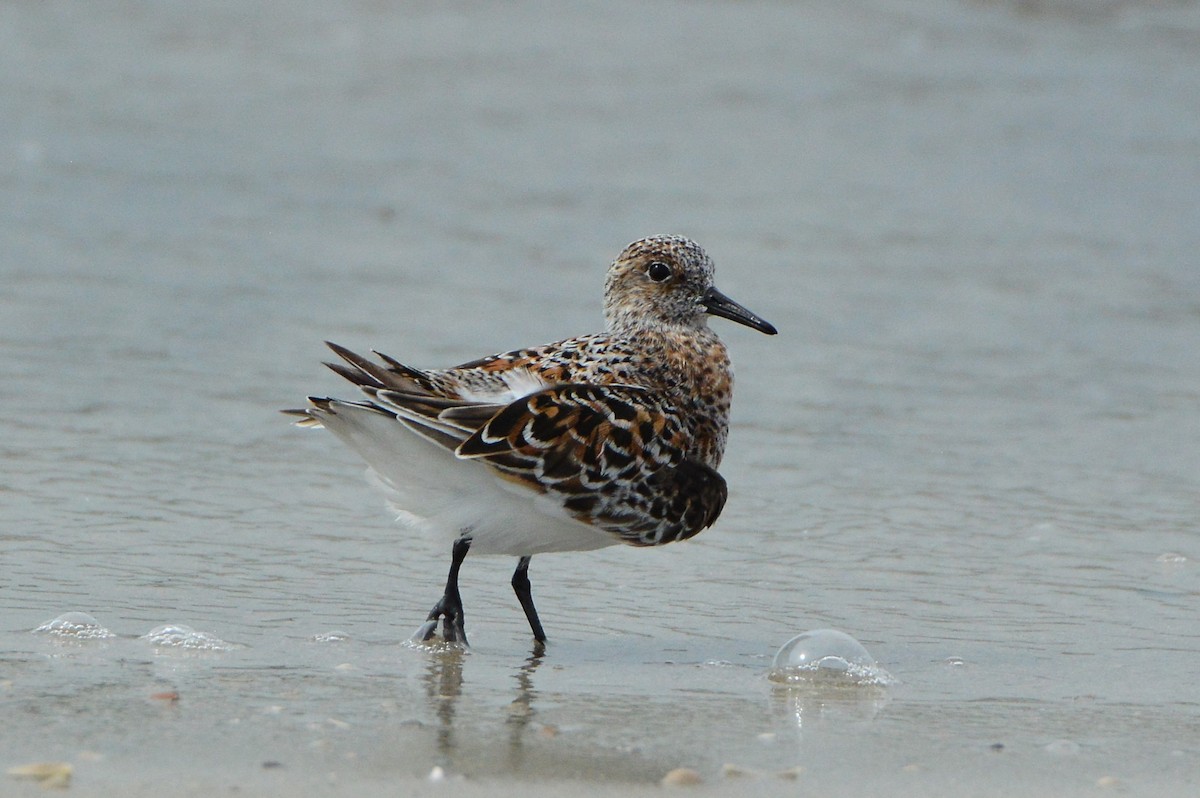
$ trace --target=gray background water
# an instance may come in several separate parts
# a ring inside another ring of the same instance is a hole
[[[803,766],[797,784],[764,778],[756,790],[907,793],[1193,795],[1200,781],[1198,498],[1200,440],[1200,10],[1195,2],[920,2],[449,4],[9,3],[0,6],[0,686],[0,765],[59,758],[76,764],[75,792],[171,795],[230,790],[359,794],[416,786],[435,764],[486,789],[525,790],[546,780],[652,783],[673,766],[688,765],[718,783],[723,762],[767,772]],[[469,559],[462,578],[474,653],[447,659],[401,646],[440,591],[448,553],[396,529],[352,457],[325,434],[291,429],[275,410],[344,387],[320,366],[325,338],[432,366],[597,329],[604,267],[629,240],[658,231],[690,234],[714,255],[721,288],[780,327],[774,339],[717,320],[739,370],[734,426],[724,469],[732,494],[720,524],[686,546],[537,557],[530,573],[552,646],[538,659],[507,583],[510,561]],[[763,676],[775,649],[796,632],[832,626],[860,638],[901,684],[848,695],[774,690]],[[204,655],[157,649],[135,638],[161,623],[185,623],[240,646]],[[71,645],[29,631],[66,610],[88,611],[121,637]],[[339,629],[349,641],[312,640]]]

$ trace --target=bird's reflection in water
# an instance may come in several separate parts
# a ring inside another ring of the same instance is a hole
[[[455,748],[454,741],[454,720],[457,704],[462,692],[463,682],[463,663],[467,652],[456,647],[449,647],[439,651],[431,651],[424,680],[426,693],[432,710],[438,721],[437,732],[437,750],[444,766],[449,764],[449,760]]]
[[[437,722],[436,746],[441,766],[449,768],[458,750],[455,723],[458,702],[463,692],[466,652],[456,647],[430,652],[424,679],[425,692]],[[520,767],[524,754],[525,733],[535,713],[534,702],[537,692],[533,683],[533,675],[543,662],[545,650],[544,644],[535,642],[532,651],[515,673],[516,687],[505,721],[509,728],[508,765],[513,769]]]
[[[522,763],[524,753],[523,744],[525,733],[535,713],[533,703],[537,693],[533,685],[533,675],[544,659],[544,643],[535,642],[532,652],[515,674],[517,686],[516,695],[509,706],[509,713],[507,721],[510,730],[509,739],[509,749],[510,765],[517,769]]]

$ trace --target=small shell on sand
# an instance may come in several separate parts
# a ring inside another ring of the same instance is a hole
[[[662,786],[676,787],[695,786],[701,784],[703,780],[698,772],[689,768],[677,768],[668,772],[663,778],[661,782]]]
[[[73,767],[70,763],[62,762],[38,762],[19,766],[11,767],[6,772],[10,777],[35,781],[47,788],[65,788],[69,786],[73,771]]]

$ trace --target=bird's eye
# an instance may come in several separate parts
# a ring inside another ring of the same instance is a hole
[[[649,278],[656,282],[664,282],[672,276],[672,271],[670,266],[660,261],[656,261],[649,264],[646,272]]]

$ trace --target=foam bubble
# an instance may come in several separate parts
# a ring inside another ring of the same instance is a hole
[[[169,624],[156,627],[140,638],[159,648],[172,648],[199,651],[230,651],[234,646],[209,633],[195,630],[189,626],[178,624]]]
[[[803,633],[791,639],[778,650],[768,677],[772,681],[783,684],[803,684],[824,683],[863,686],[886,686],[895,683],[894,677],[880,667],[862,644],[846,633],[832,629],[818,629]]]
[[[62,614],[32,630],[33,633],[76,640],[92,640],[113,638],[117,636],[102,625],[92,616],[86,613],[74,611]]]

